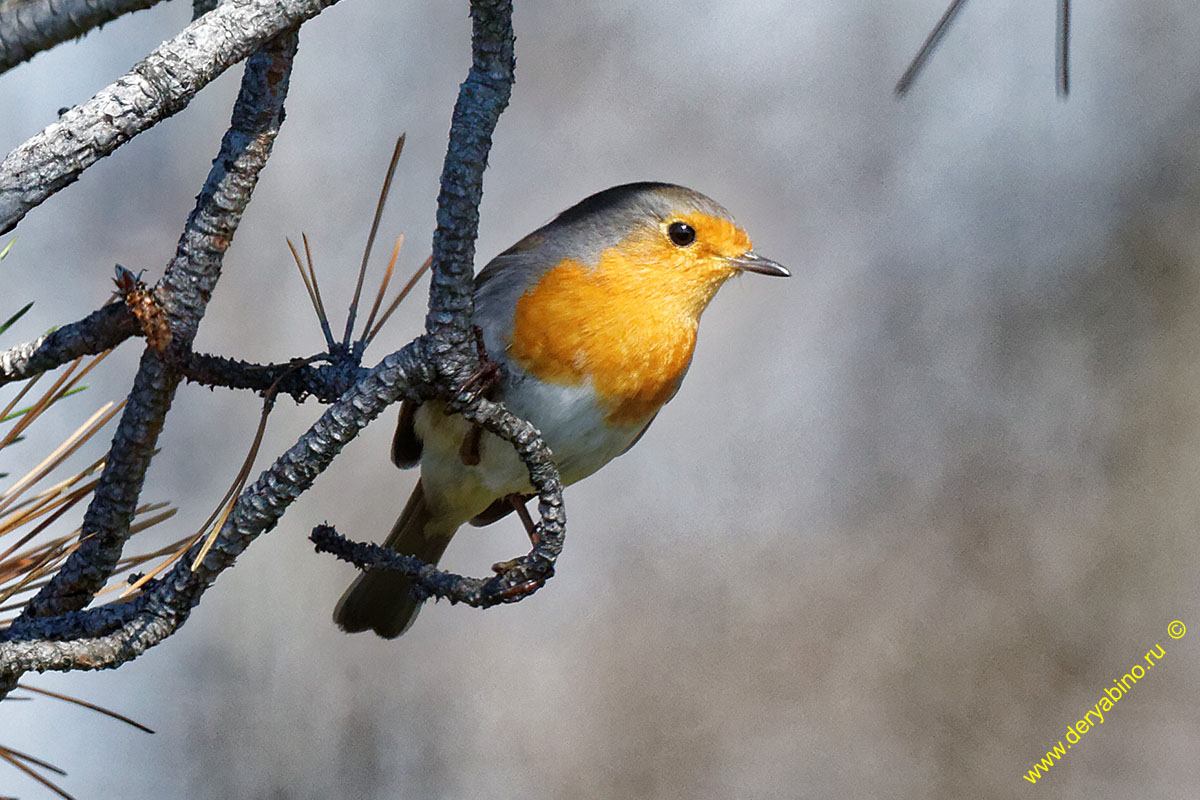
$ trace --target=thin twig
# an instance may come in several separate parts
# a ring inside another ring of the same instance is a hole
[[[113,348],[129,337],[140,335],[141,331],[138,321],[123,303],[113,303],[104,306],[80,321],[64,326],[45,336],[0,353],[0,385],[36,376],[85,355],[94,355]]]
[[[324,403],[333,402],[365,374],[366,370],[351,360],[340,358],[331,359],[331,363],[315,366],[310,364],[294,370],[296,362],[260,365],[212,355],[194,354],[180,369],[187,379],[204,385],[234,389],[249,389],[262,393],[278,382],[278,392],[292,397],[299,401],[311,396]]]
[[[471,315],[474,294],[473,269],[484,173],[494,128],[510,97],[514,78],[515,62],[511,0],[474,0],[471,4],[472,30],[472,66],[460,90],[452,118],[449,144],[443,167],[438,203],[437,227],[433,238],[433,271],[426,331],[440,332],[446,349],[439,348],[438,356],[448,356],[451,349],[462,348],[464,373],[474,368],[477,360],[471,344]]]

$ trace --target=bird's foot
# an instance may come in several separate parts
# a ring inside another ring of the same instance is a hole
[[[499,384],[502,373],[500,365],[489,357],[483,337],[482,329],[477,326],[472,326],[478,358],[478,368],[460,387],[460,393],[466,395],[470,401],[482,396],[486,397]]]

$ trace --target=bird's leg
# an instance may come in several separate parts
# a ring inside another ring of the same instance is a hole
[[[540,542],[540,538],[537,527],[528,511],[525,504],[529,500],[527,496],[519,494],[510,494],[504,498],[516,512],[523,524],[533,546],[537,547]],[[493,571],[499,574],[518,565],[522,558],[518,558],[492,565]]]
[[[477,466],[481,460],[481,446],[482,428],[473,425],[464,437],[460,448],[459,455],[462,462],[465,466]]]
[[[487,396],[498,383],[501,377],[501,368],[499,364],[491,359],[488,355],[481,328],[477,326],[472,326],[477,353],[478,365],[477,369],[460,387],[460,393],[469,393],[472,400],[479,396]]]
[[[527,497],[519,494],[511,494],[507,498],[521,520],[533,546],[536,547],[540,544],[540,538],[537,527],[532,518],[526,506]]]
[[[501,369],[499,364],[489,358],[483,338],[482,330],[477,326],[472,326],[477,352],[479,366],[460,388],[460,392],[469,394],[471,399],[481,396],[488,396],[501,379]],[[474,425],[464,438],[460,450],[460,459],[465,466],[477,466],[481,459],[481,443],[482,429]]]

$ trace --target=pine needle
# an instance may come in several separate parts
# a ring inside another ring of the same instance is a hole
[[[17,687],[24,690],[68,702],[89,709],[118,720],[138,729],[150,734],[155,733],[152,729],[124,715],[101,706],[67,695],[35,687],[22,683],[18,683]]]
[[[412,276],[386,310],[375,327],[367,333],[365,341],[368,345],[382,329],[393,312],[411,291],[419,280],[432,265],[432,254]]]
[[[75,485],[80,481],[100,471],[106,462],[106,455],[102,457],[70,478],[53,485],[10,506],[12,512],[40,503],[43,499],[58,495]],[[6,527],[6,523],[0,523],[0,537],[11,530]]]
[[[314,285],[294,243],[287,237],[285,240],[290,250],[310,299],[311,304],[316,314],[328,346],[332,348],[335,345],[327,317],[314,289]]]
[[[319,283],[315,271],[315,265],[313,260],[309,241],[305,232],[302,231],[301,237],[304,247],[307,266],[314,293],[324,325],[328,327],[328,317],[319,288]],[[331,332],[328,337],[332,343]]]
[[[196,570],[215,542],[225,522],[232,511],[237,499],[247,483],[262,443],[270,412],[273,407],[278,385],[284,376],[280,376],[268,390],[264,402],[259,424],[249,451],[241,466],[235,479],[218,506],[217,511],[224,509],[220,517],[213,526],[200,550],[190,566],[191,571]],[[201,534],[213,521],[216,511],[201,528]],[[298,364],[293,369],[302,365]]]
[[[36,763],[32,758],[6,747],[0,747],[0,758],[28,775],[66,800],[75,800],[75,798],[57,785],[21,761],[22,758],[28,758]],[[63,771],[57,768],[49,767],[54,771],[66,775]]]
[[[404,239],[403,233],[397,237],[384,275],[374,300],[368,317],[364,327],[364,331],[370,331],[372,327],[392,277]]]
[[[374,240],[378,229],[394,176],[396,168],[404,146],[406,134],[402,133],[398,138],[387,170],[369,233],[362,260],[354,294],[349,309],[343,342],[345,347],[349,347],[367,267]]]
[[[85,423],[78,428],[61,444],[57,447],[36,466],[7,490],[0,494],[0,511],[5,510],[24,489],[40,480],[72,454],[106,424],[124,407],[125,401],[115,405],[110,400],[92,415]]]
[[[0,325],[0,335],[5,332],[23,316],[29,311],[34,303],[32,300],[10,317],[10,318]]]
[[[13,552],[18,548],[25,545],[83,499],[89,495],[98,484],[98,480],[87,483],[78,489],[63,497],[54,504],[55,510],[43,521],[11,545],[0,557],[0,575],[11,557],[16,560],[28,558],[29,554],[20,554],[14,557]],[[28,523],[37,517],[33,516],[17,521],[10,530]]]
[[[82,371],[72,377],[76,370],[84,360],[83,356],[73,361],[47,392],[32,406],[27,410],[0,443],[0,449],[13,443],[37,418],[45,409],[73,390],[81,379],[109,355],[111,349],[103,352],[92,358]],[[7,417],[28,388],[27,386],[5,409],[0,417]]]
[[[928,59],[948,29],[956,15],[966,0],[953,0],[927,37],[924,43],[899,80],[894,89],[895,93],[902,96],[906,94],[909,90]]]

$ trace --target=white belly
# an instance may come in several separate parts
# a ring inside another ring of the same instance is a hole
[[[512,493],[532,493],[527,471],[510,444],[488,433],[481,436],[478,466],[463,465],[460,447],[471,428],[460,416],[446,416],[439,406],[423,405],[414,418],[415,431],[422,441],[421,479],[431,510],[460,517],[460,524],[481,512],[496,499]],[[527,379],[506,387],[504,402],[510,412],[535,424],[550,449],[566,486],[586,477],[623,452],[644,428],[647,421],[615,427],[605,421],[605,411],[597,406],[591,386],[575,387],[550,385]]]

